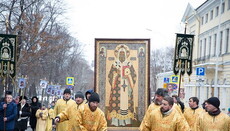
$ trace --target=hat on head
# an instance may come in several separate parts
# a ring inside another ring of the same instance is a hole
[[[19,98],[19,102],[20,101],[23,99],[27,100],[27,97],[25,96],[20,96]]]
[[[87,94],[92,94],[94,92],[93,89],[89,89],[91,90],[87,90],[85,94],[85,98],[87,99]]]
[[[158,88],[155,94],[165,97],[166,96],[170,96],[168,94],[168,90],[164,88]]]
[[[71,90],[68,88],[65,89],[63,94],[68,94],[66,93],[71,94]]]
[[[214,106],[219,109],[220,103],[219,99],[216,97],[212,97],[208,99],[207,102],[208,103]]]
[[[87,90],[85,94],[85,95],[90,94],[92,94],[94,92],[93,89],[89,89],[91,90]]]
[[[75,98],[79,97],[80,98],[84,99],[84,96],[82,92],[80,91],[79,91],[75,94]]]
[[[7,91],[6,90],[5,95],[12,95],[12,91]]]
[[[95,92],[93,92],[89,98],[89,102],[95,102],[95,101],[99,103],[100,101],[99,95]]]

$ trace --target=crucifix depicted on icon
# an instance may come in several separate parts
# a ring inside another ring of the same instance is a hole
[[[124,79],[124,84],[122,86],[125,93],[125,88],[128,86],[125,84],[125,80]]]

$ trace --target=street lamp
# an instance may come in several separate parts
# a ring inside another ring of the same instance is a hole
[[[220,37],[220,33],[219,30],[220,32],[221,18],[221,13],[219,16],[218,26],[217,33],[217,40],[216,44],[217,44],[215,52],[216,56],[215,72],[214,81],[214,96],[217,97],[218,97],[218,89],[217,91],[218,85],[218,79],[217,81],[218,77],[218,70],[219,66],[218,68],[219,63],[218,58],[219,60],[219,54],[222,53],[218,51],[220,51],[220,43],[221,45],[220,41],[221,43],[220,39],[221,41]],[[224,8],[221,6],[223,1],[221,0],[220,0],[220,4],[219,6],[221,11],[221,8]]]

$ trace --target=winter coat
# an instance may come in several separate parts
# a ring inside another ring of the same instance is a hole
[[[4,130],[4,123],[5,123],[5,127],[6,131],[9,130],[14,130],[16,115],[17,117],[17,105],[13,102],[12,102],[8,104],[7,103],[6,113],[3,107],[3,104],[5,104],[5,102],[1,102],[0,105],[0,130]],[[7,116],[7,120],[6,122],[3,121],[4,115],[4,113],[6,118]]]
[[[30,105],[31,116],[30,117],[30,124],[31,128],[34,128],[32,129],[36,128],[37,119],[35,115],[36,115],[36,111],[41,107],[41,103],[38,102],[38,100],[39,99],[35,96],[33,97],[32,98],[32,103]],[[33,98],[36,98],[37,100],[36,102],[33,102]]]
[[[21,130],[25,130],[27,129],[27,125],[28,119],[31,113],[30,112],[30,108],[27,102],[21,109],[21,104],[20,102],[17,106],[17,117],[16,122],[15,129]],[[19,111],[20,112],[21,110],[22,114],[20,115]]]

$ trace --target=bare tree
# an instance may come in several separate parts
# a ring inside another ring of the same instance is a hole
[[[62,16],[65,10],[62,0],[0,0],[0,25],[1,33],[5,33],[14,34],[18,35],[17,70],[17,76],[26,75],[28,76],[29,96],[36,95],[36,92],[39,88],[39,83],[40,79],[46,78],[49,82],[58,83],[65,87],[65,78],[68,76],[73,76],[79,78],[80,82],[77,84],[81,85],[81,82],[90,84],[92,80],[93,73],[87,63],[83,58],[82,53],[82,48],[78,41],[74,38],[68,33],[68,29],[65,27],[65,23],[62,23],[58,20],[60,16]]]
[[[171,71],[172,71],[173,67],[174,50],[175,49],[171,47],[167,47],[164,49],[158,49],[151,52],[150,65],[150,77],[151,75],[150,79],[151,83],[150,84],[150,88],[152,91],[156,91],[156,75],[160,73]]]

